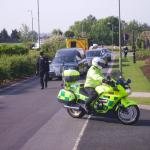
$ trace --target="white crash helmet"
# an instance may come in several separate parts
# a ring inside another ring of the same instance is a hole
[[[92,65],[99,68],[100,69],[102,69],[103,68],[105,64],[104,60],[98,57],[94,57],[92,60]]]

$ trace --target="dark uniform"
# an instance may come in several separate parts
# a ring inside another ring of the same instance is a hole
[[[126,59],[128,51],[128,47],[125,47],[124,50],[124,56]]]
[[[37,70],[38,75],[39,73],[40,79],[41,89],[44,89],[44,87],[47,88],[48,77],[49,73],[49,62],[47,57],[43,56],[43,54],[41,51],[40,56],[37,60],[36,68]]]

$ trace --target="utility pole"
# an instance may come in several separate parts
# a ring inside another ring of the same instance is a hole
[[[136,63],[136,58],[135,54],[136,50],[135,42],[134,31],[133,31],[132,35],[133,33],[133,41],[132,45],[133,55],[133,63]]]
[[[122,55],[121,42],[121,24],[120,11],[120,0],[119,1],[119,50],[120,54],[119,61],[119,69],[122,76]]]
[[[32,43],[33,41],[33,15],[32,10],[27,10],[30,12],[31,16],[31,23],[32,35]]]
[[[114,29],[113,24],[111,24],[112,36],[112,49],[113,51],[113,47],[114,43],[113,45],[113,39]]]
[[[39,0],[37,0],[37,4],[38,14],[38,37],[39,49],[40,47],[40,24],[39,11]]]
[[[113,45],[114,38],[113,33],[114,35],[114,25],[111,23],[109,22],[106,24],[111,25],[111,29],[112,35],[111,33],[112,37],[112,42],[111,40],[112,44],[112,49],[113,51],[113,47],[114,43]]]

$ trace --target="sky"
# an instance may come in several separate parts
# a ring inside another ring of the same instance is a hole
[[[105,18],[109,16],[113,16],[118,17],[119,11],[119,0],[63,0],[39,0],[40,16],[40,29],[41,33],[50,33],[54,29],[60,29],[64,32],[69,29],[70,26],[74,24],[75,21],[80,21],[90,15],[90,14],[94,16],[98,19]],[[4,27],[10,34],[13,29],[20,30],[22,24],[26,24],[32,30],[32,24],[31,9],[33,14],[33,29],[38,32],[37,2],[37,0],[0,0],[0,32]],[[134,20],[138,21],[140,23],[146,23],[150,26],[150,0],[120,0],[121,19],[127,22]]]

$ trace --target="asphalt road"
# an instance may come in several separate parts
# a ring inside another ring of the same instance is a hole
[[[149,150],[150,148],[150,111],[146,110],[141,110],[141,116],[139,121],[137,124],[130,126],[126,126],[118,122],[118,120],[110,118],[95,117],[91,117],[89,120],[87,115],[82,119],[75,119],[70,117],[65,110],[57,101],[56,98],[60,87],[61,81],[50,81],[48,84],[48,88],[43,90],[40,89],[39,80],[35,78],[30,78],[32,79],[27,80],[5,89],[0,91],[0,150],[106,150],[110,149],[125,150]]]

